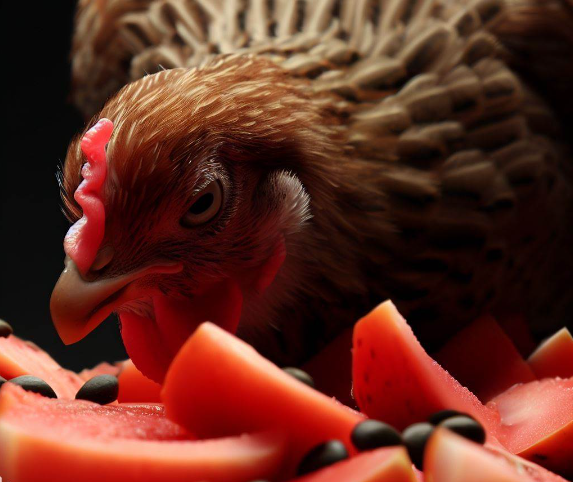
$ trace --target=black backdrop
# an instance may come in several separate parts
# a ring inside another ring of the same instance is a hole
[[[59,0],[52,2],[2,1],[2,67],[2,145],[0,201],[1,208],[0,229],[1,254],[0,265],[0,317],[11,323],[18,335],[33,341],[49,352],[64,366],[75,369],[91,366],[102,360],[112,361],[126,357],[115,321],[110,319],[84,340],[74,345],[66,346],[61,342],[52,325],[49,310],[49,296],[63,266],[63,252],[62,241],[69,225],[61,212],[58,187],[55,175],[58,163],[63,162],[69,139],[84,126],[80,115],[68,101],[70,68],[69,56],[75,0]]]

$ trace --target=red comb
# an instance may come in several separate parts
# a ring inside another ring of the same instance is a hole
[[[109,120],[104,118],[99,120],[83,137],[81,143],[81,148],[87,159],[81,170],[83,180],[74,193],[74,197],[83,210],[83,217],[70,227],[64,239],[64,251],[75,262],[81,274],[87,272],[93,263],[104,236],[105,226],[105,210],[102,198],[103,186],[107,172],[106,152],[105,147],[111,136],[114,124]]]

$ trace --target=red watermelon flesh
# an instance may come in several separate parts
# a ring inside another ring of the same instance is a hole
[[[528,363],[531,368],[538,378],[560,377],[563,378],[573,377],[573,337],[567,328],[563,328],[545,341],[534,351],[528,359]]]
[[[0,375],[8,380],[23,375],[31,375],[42,379],[48,383],[60,398],[73,399],[84,382],[76,373],[64,369],[44,351],[34,344],[12,335],[6,338],[0,338]]]
[[[412,466],[412,464],[404,447],[393,447],[379,449],[357,455],[357,456],[293,480],[292,482],[411,482],[417,482]]]
[[[500,413],[502,428],[499,438],[509,451],[569,477],[573,476],[573,379],[547,379],[516,386],[495,398],[487,405]]]
[[[86,369],[79,373],[81,379],[87,381],[94,377],[102,375],[110,375],[118,377],[119,387],[118,402],[123,403],[145,403],[150,402],[155,403],[161,401],[160,397],[161,385],[144,376],[135,366],[131,360],[129,359],[123,361],[119,361],[112,365],[106,362],[101,363],[91,369]]]
[[[118,362],[112,365],[106,362],[103,362],[90,369],[85,369],[78,373],[79,377],[84,381],[87,381],[97,376],[103,375],[107,375],[118,376],[121,370],[121,366],[123,362]]]
[[[496,315],[496,319],[501,327],[511,340],[514,345],[522,356],[525,357],[529,356],[533,351],[537,344],[534,337],[524,316],[520,314],[513,314],[501,313]]]
[[[363,419],[362,415],[300,382],[257,353],[251,346],[212,323],[202,323],[176,356],[166,376],[162,394],[168,417],[200,437],[214,437],[234,435],[246,432],[270,429],[282,430],[289,435],[292,452],[291,457],[294,465],[311,447],[330,439],[341,439],[351,451],[350,434],[355,425]]]
[[[446,343],[439,352],[435,354],[435,359],[458,381],[469,389],[484,403],[515,384],[532,381],[536,378],[529,366],[523,359],[509,338],[497,323],[491,316],[483,316],[459,332]]]
[[[447,430],[438,428],[429,440],[425,451],[424,462],[424,473],[426,482],[566,482],[564,479],[532,463],[494,447],[484,447],[461,437]]]
[[[355,403],[352,397],[352,344],[353,330],[351,327],[340,335],[310,360],[302,366],[303,370],[313,377],[316,389],[323,393],[336,398],[339,401],[349,406],[354,407]]]
[[[499,418],[496,412],[483,406],[471,392],[462,386],[425,352],[406,322],[401,316],[392,302],[388,301],[380,305],[355,325],[354,334],[353,363],[354,395],[362,411],[370,417],[385,421],[402,430],[410,424],[426,420],[432,413],[444,409],[454,409],[472,415],[484,425],[490,439],[496,436],[499,423]]]
[[[284,439],[278,435],[266,434],[249,435],[208,441],[189,440],[189,434],[165,418],[162,406],[152,404],[101,406],[89,402],[52,400],[27,392],[16,386],[5,384],[0,392],[0,475],[10,482],[37,482],[41,481],[76,482],[178,482],[182,481],[245,482],[259,478],[271,478],[276,474],[284,453]]]
[[[118,376],[119,386],[118,402],[123,403],[154,402],[160,402],[161,385],[160,385],[146,377],[137,369],[130,359],[120,363],[121,368]]]

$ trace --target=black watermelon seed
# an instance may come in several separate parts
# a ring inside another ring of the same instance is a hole
[[[311,387],[311,388],[315,388],[314,380],[309,374],[298,368],[294,367],[287,367],[283,368],[283,372],[284,371],[301,382]]]
[[[348,453],[343,443],[338,440],[330,440],[315,447],[306,454],[300,463],[298,468],[297,475],[304,475],[322,468],[331,465],[348,458]]]
[[[10,324],[9,324],[5,321],[1,319],[0,320],[0,337],[1,337],[5,338],[9,336],[13,333],[13,329]]]
[[[11,378],[9,382],[13,384],[17,385],[21,387],[25,390],[31,392],[36,393],[48,398],[57,398],[57,396],[53,389],[43,380],[39,378],[33,376],[27,375]]]
[[[381,447],[402,445],[402,437],[398,431],[388,424],[377,420],[370,419],[357,423],[351,434],[351,438],[352,442],[359,451],[370,450]]]
[[[108,404],[116,400],[117,400],[119,389],[118,379],[114,376],[110,375],[100,375],[91,379],[84,384],[76,394],[76,399],[89,401],[103,405]]]
[[[419,470],[423,470],[423,462],[425,446],[434,429],[432,424],[423,422],[425,423],[417,423],[409,426],[403,431],[402,436],[405,445],[408,451],[411,461]]]
[[[435,413],[431,415],[428,419],[429,422],[434,425],[438,425],[446,419],[458,416],[467,416],[466,414],[452,409],[445,409],[447,410],[442,410]]]
[[[440,423],[439,426],[446,428],[470,440],[480,444],[484,444],[486,437],[486,433],[482,425],[474,419],[467,416],[462,415],[449,418]]]
[[[7,382],[7,380],[1,376],[0,377],[0,386],[1,388],[3,384]]]

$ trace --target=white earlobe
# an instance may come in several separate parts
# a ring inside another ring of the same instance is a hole
[[[301,227],[312,217],[310,210],[310,198],[304,187],[296,175],[287,171],[281,171],[272,175],[269,184],[274,197],[278,202],[278,214],[280,218],[278,224],[282,229],[284,234],[287,235],[300,231]]]

